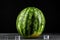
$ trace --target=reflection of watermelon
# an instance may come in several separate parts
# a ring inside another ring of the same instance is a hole
[[[16,26],[18,31],[21,36],[28,37],[38,37],[41,33],[42,35],[42,32],[44,28],[45,23],[45,19],[43,13],[41,12],[42,11],[34,7],[28,7],[26,8],[20,12],[17,18],[16,22]]]

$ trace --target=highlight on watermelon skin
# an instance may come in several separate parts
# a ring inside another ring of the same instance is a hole
[[[44,29],[45,25],[45,18],[42,11],[39,9],[35,7],[28,7],[24,9],[18,14],[16,21],[16,27],[19,34],[19,35],[24,37],[25,38],[35,38],[39,37],[42,33]]]

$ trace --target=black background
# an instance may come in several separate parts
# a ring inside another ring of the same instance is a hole
[[[1,3],[1,7],[0,10],[1,8],[0,15],[0,33],[17,33],[16,26],[16,20],[18,13],[22,10],[27,7],[31,7],[29,6],[34,7],[36,7],[41,10],[42,10],[43,13],[45,17],[46,21],[46,23],[45,28],[43,33],[60,33],[59,25],[58,21],[59,23],[59,13],[57,13],[56,6],[56,2],[51,0],[35,0],[37,1],[33,0],[35,1],[31,0],[5,0]]]

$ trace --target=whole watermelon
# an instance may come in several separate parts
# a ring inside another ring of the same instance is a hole
[[[42,11],[37,8],[33,7],[28,7],[24,9],[23,9],[19,14],[16,21],[16,27],[20,35],[27,38],[33,37],[31,38],[39,37],[42,33],[44,29],[45,23],[45,19],[43,14]]]

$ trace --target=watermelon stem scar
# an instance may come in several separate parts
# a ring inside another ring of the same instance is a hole
[[[44,29],[45,25],[45,18],[42,11],[40,9],[33,7],[28,7],[24,9],[20,12],[19,13],[16,20],[16,26],[17,30],[21,37],[22,36],[28,38],[33,37],[31,38],[38,37],[42,34],[42,33]]]

